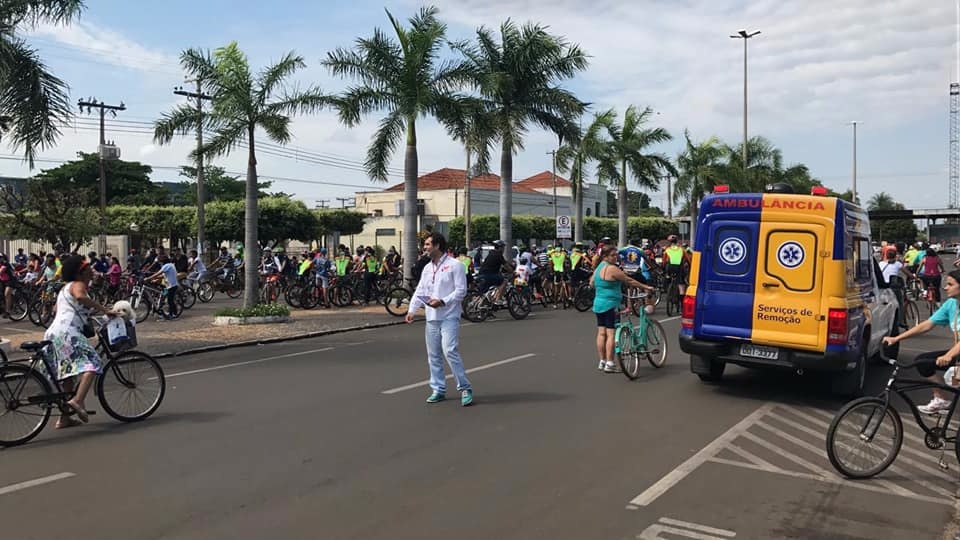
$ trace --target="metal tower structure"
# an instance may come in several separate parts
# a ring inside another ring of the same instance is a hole
[[[949,208],[960,208],[960,83],[950,83],[950,119],[949,172]]]

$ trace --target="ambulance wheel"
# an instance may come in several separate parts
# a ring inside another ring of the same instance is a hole
[[[867,365],[866,348],[866,344],[863,344],[859,355],[856,361],[856,365],[853,370],[839,373],[836,377],[833,384],[833,390],[835,394],[845,397],[858,397],[862,395],[866,376]]]
[[[702,363],[707,363],[707,372],[696,373],[702,382],[719,382],[722,378],[725,368],[726,363],[715,359],[700,357],[698,360]]]

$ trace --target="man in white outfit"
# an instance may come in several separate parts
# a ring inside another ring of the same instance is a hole
[[[433,233],[424,241],[424,252],[431,259],[423,269],[419,283],[414,293],[405,319],[408,324],[413,322],[416,311],[422,307],[426,307],[426,326],[425,335],[432,393],[427,399],[427,403],[437,403],[445,399],[446,386],[443,360],[445,356],[457,383],[457,388],[461,393],[461,405],[465,407],[473,404],[472,386],[466,376],[459,350],[459,334],[461,310],[461,303],[466,293],[466,278],[462,263],[446,254],[447,245],[444,236],[439,233]]]

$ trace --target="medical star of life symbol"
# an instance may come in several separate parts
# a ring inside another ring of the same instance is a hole
[[[786,268],[791,269],[795,268],[803,263],[805,256],[804,250],[802,246],[796,242],[789,241],[782,244],[777,251],[778,262]]]
[[[738,238],[728,238],[719,245],[718,252],[721,259],[728,265],[735,265],[743,261],[746,256],[746,247],[742,240]]]

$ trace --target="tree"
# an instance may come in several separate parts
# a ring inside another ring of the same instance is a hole
[[[663,128],[649,128],[645,126],[653,114],[653,110],[648,107],[640,111],[632,105],[625,111],[623,126],[618,126],[612,122],[607,126],[610,140],[600,160],[600,179],[616,186],[618,193],[618,241],[620,246],[628,245],[627,226],[629,211],[628,204],[628,173],[639,187],[655,191],[659,190],[659,178],[666,173],[676,176],[677,172],[670,160],[662,153],[646,153],[649,146],[672,140],[672,136]]]
[[[689,131],[685,130],[685,150],[676,158],[678,173],[677,180],[674,186],[674,203],[684,199],[691,218],[691,238],[697,222],[697,218],[700,202],[704,196],[712,191],[717,184],[723,183],[724,168],[721,162],[724,152],[724,148],[715,136],[695,144],[691,139]]]
[[[385,9],[395,35],[395,40],[376,27],[372,37],[357,40],[353,49],[338,48],[328,54],[324,64],[334,75],[356,79],[360,84],[350,87],[332,101],[338,111],[341,122],[350,127],[357,127],[363,117],[378,110],[386,112],[368,148],[365,167],[372,178],[383,183],[387,180],[388,163],[403,136],[405,140],[404,169],[404,186],[402,251],[407,255],[404,262],[404,277],[411,280],[418,245],[417,232],[417,188],[418,166],[416,120],[420,117],[433,117],[445,123],[458,116],[461,102],[455,91],[465,83],[467,73],[459,62],[440,62],[438,54],[445,39],[446,26],[437,19],[438,10],[434,7],[424,7],[408,21],[410,27],[405,27]]]
[[[106,175],[106,197],[108,205],[163,205],[167,203],[167,193],[164,188],[151,182],[150,177],[152,170],[150,166],[136,162],[120,160],[106,160],[104,164]],[[80,159],[67,162],[55,168],[43,170],[36,178],[58,189],[66,187],[74,189],[74,196],[78,196],[77,204],[95,206],[99,205],[99,187],[100,183],[99,170],[99,155],[95,153],[79,153]]]
[[[29,46],[21,36],[24,31],[44,23],[67,24],[80,14],[84,6],[82,0],[7,0],[0,3],[0,93],[0,137],[7,138],[14,148],[23,148],[24,156],[32,169],[37,152],[52,146],[60,135],[58,125],[70,117],[71,106],[68,100],[68,85],[48,71],[35,49]]]
[[[611,109],[604,112],[596,114],[584,133],[574,133],[558,150],[556,156],[558,170],[569,175],[574,195],[575,216],[574,223],[574,239],[577,243],[583,240],[584,227],[583,204],[583,186],[587,168],[591,162],[603,160],[609,150],[608,141],[604,136],[608,131],[615,119],[615,112]],[[603,162],[610,168],[612,161],[608,159]]]
[[[206,202],[243,200],[245,195],[245,182],[236,176],[228,175],[222,167],[208,166],[204,168],[204,189]],[[184,191],[184,199],[186,205],[197,205],[197,194],[196,185],[197,171],[196,167],[182,166],[179,175],[191,179],[187,182],[181,182],[188,187]],[[258,182],[258,198],[272,196],[266,191],[273,183],[269,181]]]
[[[587,55],[576,45],[569,44],[565,39],[547,33],[546,27],[527,23],[521,28],[509,19],[500,25],[500,42],[489,28],[482,27],[477,30],[477,42],[473,44],[462,42],[454,45],[466,58],[473,75],[474,86],[489,105],[497,138],[501,144],[500,239],[512,244],[512,225],[513,153],[523,149],[523,140],[531,123],[549,130],[561,137],[561,142],[575,135],[576,127],[573,121],[584,112],[586,105],[558,83],[574,76],[588,66]]]
[[[650,206],[651,202],[650,196],[645,193],[637,191],[628,191],[628,200],[627,205],[629,217],[660,217],[664,216],[664,212],[659,208]],[[614,192],[608,190],[607,195],[607,215],[618,215],[618,200]]]
[[[205,130],[212,133],[212,139],[190,155],[195,160],[198,152],[204,156],[214,157],[228,154],[239,145],[247,149],[247,169],[244,214],[244,242],[246,250],[245,280],[249,285],[244,292],[244,307],[251,307],[258,302],[258,289],[252,285],[258,282],[257,265],[251,262],[259,260],[258,217],[258,181],[256,150],[256,135],[259,128],[269,140],[285,145],[291,138],[290,115],[315,111],[328,103],[328,98],[313,86],[303,90],[286,85],[287,80],[306,65],[302,57],[289,52],[278,61],[256,74],[252,72],[247,58],[235,41],[210,53],[196,49],[188,49],[181,54],[181,65],[187,73],[201,82],[201,88],[213,98],[210,112],[202,113],[191,105],[183,104],[162,116],[155,124],[154,140],[160,144],[169,144],[176,134],[182,135],[192,131],[202,122]]]
[[[868,210],[887,210],[902,209],[903,205],[901,203],[900,208],[897,208],[898,203],[894,201],[893,197],[885,192],[879,192],[874,195],[868,200],[867,207]]]
[[[96,232],[98,221],[97,214],[92,208],[76,203],[84,195],[75,188],[64,186],[53,186],[47,181],[34,178],[27,180],[21,192],[8,185],[0,188],[0,212],[3,216],[2,227],[5,233],[15,238],[25,238],[48,242],[58,250],[73,251],[91,239]]]

